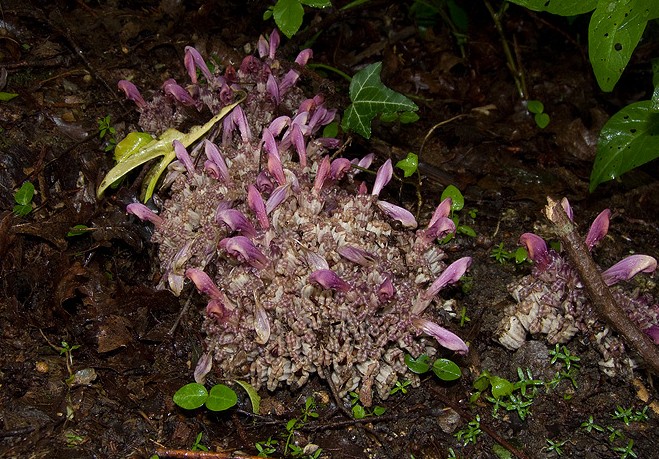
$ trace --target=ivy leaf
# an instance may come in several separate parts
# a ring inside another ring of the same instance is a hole
[[[343,129],[353,131],[368,139],[371,134],[371,122],[378,115],[388,115],[399,112],[409,112],[418,110],[418,106],[405,96],[390,89],[383,84],[380,78],[382,63],[378,62],[370,65],[355,74],[351,82],[349,91],[352,103],[345,112],[342,124]]]
[[[625,107],[610,118],[601,130],[598,145],[597,152],[590,179],[590,191],[592,192],[600,183],[617,178],[622,174],[628,171],[659,157],[659,112],[655,111],[651,99],[634,103]]]

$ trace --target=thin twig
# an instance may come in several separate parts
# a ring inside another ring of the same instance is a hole
[[[640,355],[648,366],[654,373],[659,375],[659,351],[650,338],[635,325],[624,311],[616,302],[610,290],[603,280],[597,267],[590,254],[584,241],[579,235],[559,202],[547,197],[548,204],[545,208],[545,215],[554,225],[554,231],[561,240],[569,258],[577,270],[585,288],[599,316],[612,326],[623,337],[630,347]]]

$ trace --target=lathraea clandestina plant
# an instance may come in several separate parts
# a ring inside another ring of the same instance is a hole
[[[516,303],[507,308],[506,315],[497,329],[497,340],[508,349],[518,349],[525,341],[529,333],[533,335],[544,334],[549,344],[566,343],[580,332],[591,338],[604,357],[601,367],[611,374],[619,370],[626,358],[622,341],[611,334],[609,328],[598,319],[576,269],[565,256],[549,248],[542,238],[532,233],[524,233],[519,242],[526,246],[529,256],[534,262],[532,273],[509,285],[508,289]],[[659,304],[649,292],[642,293],[639,288],[631,290],[618,282],[630,280],[639,273],[651,273],[656,270],[657,262],[652,256],[636,254],[627,257],[601,273],[604,282],[608,285],[615,300],[635,324],[652,338],[655,343],[659,345]],[[585,243],[589,250],[605,237],[608,231],[611,211],[607,208],[595,218],[585,239]],[[562,205],[571,220],[572,210],[567,200],[563,198]]]
[[[458,281],[472,262],[468,256],[445,266],[445,253],[435,241],[456,230],[449,217],[451,200],[441,202],[427,226],[419,230],[413,214],[378,197],[394,173],[390,159],[379,168],[371,191],[354,177],[371,164],[373,154],[354,161],[339,157],[331,160],[328,153],[339,146],[338,139],[321,137],[322,128],[336,119],[336,111],[326,108],[322,94],[308,99],[296,85],[311,50],[302,51],[292,66],[277,60],[275,53],[279,39],[276,33],[258,43],[259,58],[248,55],[236,71],[229,67],[221,77],[212,74],[197,51],[187,47],[185,62],[192,84],[184,88],[170,80],[150,104],[143,99],[135,87],[122,82],[123,90],[141,106],[141,127],[161,132],[168,127],[159,114],[168,113],[179,123],[187,110],[209,107],[213,113],[232,102],[235,90],[247,92],[245,101],[224,118],[217,142],[211,135],[189,151],[178,141],[172,143],[177,156],[164,180],[170,191],[158,215],[141,203],[129,204],[127,211],[155,224],[153,241],[159,244],[162,278],[160,286],[180,295],[187,277],[208,299],[204,324],[207,348],[194,373],[199,382],[213,369],[225,378],[246,378],[257,388],[275,389],[283,383],[299,388],[314,372],[331,381],[341,396],[356,390],[363,405],[370,406],[375,391],[383,400],[400,377],[419,383],[404,363],[404,355],[437,354],[437,344],[463,355],[469,347],[456,335],[437,324],[453,312],[454,301],[439,302],[435,296],[448,285]],[[196,77],[198,68],[205,81]]]

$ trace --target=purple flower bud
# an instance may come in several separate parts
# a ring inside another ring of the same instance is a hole
[[[546,243],[541,237],[531,233],[525,233],[520,236],[519,242],[526,246],[530,258],[540,270],[544,270],[550,262],[550,255]]]
[[[262,65],[261,61],[254,56],[246,56],[243,60],[240,66],[239,71],[244,76],[257,74],[260,69],[261,69]]]
[[[262,171],[257,175],[256,182],[256,187],[258,191],[264,194],[270,194],[274,189],[274,185],[269,177],[268,173],[266,171]]]
[[[239,105],[232,110],[232,117],[235,124],[237,125],[243,141],[245,143],[250,143],[252,135],[245,113]]]
[[[393,284],[390,278],[387,276],[380,286],[377,293],[379,301],[382,303],[385,303],[389,301],[394,297],[395,291]]]
[[[337,275],[334,271],[327,269],[322,269],[312,272],[309,276],[309,281],[318,284],[323,288],[337,291],[346,292],[350,290],[351,286]]]
[[[293,70],[289,70],[284,77],[280,80],[279,85],[279,92],[282,96],[295,85],[300,75],[297,71]]]
[[[357,195],[366,195],[368,191],[367,187],[365,182],[361,182],[359,185],[357,193]]]
[[[315,193],[319,193],[322,189],[325,182],[329,176],[330,170],[330,160],[328,156],[325,156],[319,166],[316,175],[313,188]]]
[[[605,283],[610,286],[613,285],[622,280],[628,280],[632,278],[640,272],[651,273],[655,271],[657,267],[657,260],[650,256],[646,255],[631,255],[620,261],[602,273],[602,277]]]
[[[210,297],[211,299],[221,301],[224,299],[224,295],[205,272],[196,268],[188,268],[185,274],[195,285],[198,291]]]
[[[224,83],[221,87],[220,94],[219,93],[220,101],[225,105],[230,105],[234,100],[234,92],[228,84]]]
[[[596,217],[592,224],[586,237],[585,242],[590,251],[599,241],[605,237],[608,232],[611,213],[610,209],[605,209]]]
[[[367,267],[373,265],[375,258],[373,255],[365,250],[358,247],[348,245],[344,245],[337,250],[340,255],[349,260],[362,266]]]
[[[251,240],[244,236],[236,236],[222,239],[219,243],[219,247],[226,251],[230,255],[236,258],[240,261],[245,262],[257,269],[263,269],[268,265],[268,260],[264,254],[253,244]]]
[[[290,125],[291,121],[290,117],[283,115],[276,118],[272,121],[268,127],[273,136],[278,136],[286,126]]]
[[[450,214],[452,203],[451,197],[447,197],[438,205],[428,225],[429,230],[433,226],[438,219],[448,217]]]
[[[255,304],[254,317],[254,328],[257,336],[255,342],[262,345],[266,344],[269,339],[271,333],[270,324],[267,314],[264,308],[258,300],[257,300]],[[256,299],[256,293],[255,296]]]
[[[338,148],[340,144],[340,140],[335,138],[321,137],[323,138],[317,138],[316,137],[315,142],[325,148],[330,149],[334,149]]]
[[[188,153],[186,149],[181,142],[176,138],[172,143],[174,148],[177,159],[184,165],[187,171],[191,175],[195,173],[195,168],[191,158]]]
[[[368,169],[372,163],[373,160],[375,156],[374,153],[369,153],[362,158],[357,162],[357,166],[364,169]]]
[[[185,106],[196,106],[197,103],[186,89],[176,83],[175,79],[169,79],[164,82],[162,87],[165,94],[171,95],[174,99],[180,103]]]
[[[432,242],[436,239],[440,239],[446,236],[446,235],[455,233],[456,229],[455,223],[450,219],[446,217],[440,217],[433,222],[432,226],[430,226],[425,230],[421,230],[417,232],[417,236],[423,243],[428,244]]]
[[[278,206],[285,200],[288,198],[290,187],[287,183],[286,185],[281,185],[274,190],[268,199],[265,204],[266,212],[268,215]]]
[[[266,84],[266,88],[267,92],[271,95],[275,104],[278,105],[281,103],[281,97],[278,85],[273,75],[271,73],[268,77]]]
[[[421,318],[414,318],[412,322],[415,327],[420,331],[434,337],[440,345],[448,349],[463,355],[467,354],[469,350],[465,342],[455,334],[440,326],[428,320]]]
[[[306,167],[307,163],[306,147],[305,143],[304,136],[300,127],[298,124],[293,124],[291,128],[291,139],[295,147],[298,154],[300,165],[302,168]]]
[[[264,202],[262,197],[258,190],[253,185],[249,185],[248,192],[248,205],[255,214],[261,228],[265,230],[269,228],[269,222],[266,211]]]
[[[218,223],[224,223],[233,231],[240,231],[241,234],[249,238],[253,238],[256,234],[255,228],[243,213],[235,209],[218,209],[215,216],[215,221]]]
[[[269,38],[269,59],[274,60],[276,56],[276,51],[280,43],[280,39],[279,32],[278,34],[276,27],[271,33],[270,37]]]
[[[208,175],[212,177],[217,180],[221,180],[221,173],[217,165],[211,161],[207,159],[204,163],[204,171]]]
[[[314,252],[308,252],[306,255],[306,260],[309,267],[312,271],[323,270],[329,270],[329,266],[326,259],[320,255]]]
[[[337,158],[331,162],[330,173],[330,177],[334,180],[340,180],[347,172],[351,170],[352,164],[349,159],[343,158]]]
[[[384,213],[390,218],[399,221],[404,227],[413,229],[417,227],[417,223],[414,217],[410,212],[403,208],[387,202],[385,201],[377,201],[377,205],[383,213]]]
[[[213,358],[210,352],[209,352],[202,355],[199,359],[195,368],[194,373],[194,379],[196,383],[204,385],[206,381],[206,376],[212,369]]]
[[[217,166],[221,180],[226,183],[230,183],[231,179],[227,165],[218,148],[215,144],[206,139],[204,142],[204,147],[205,153],[208,159]]]
[[[464,257],[455,261],[447,267],[437,279],[433,282],[429,288],[420,295],[420,300],[417,300],[412,309],[412,314],[420,314],[428,305],[435,296],[445,287],[458,281],[464,274],[471,264],[471,257]]]
[[[259,56],[259,57],[263,59],[264,57],[268,55],[269,50],[269,46],[268,41],[263,35],[260,35],[257,44],[257,48]]]
[[[303,49],[297,56],[295,60],[295,63],[301,66],[305,66],[309,59],[313,57],[313,51],[310,49]]]
[[[147,104],[145,100],[144,100],[136,86],[131,82],[127,80],[120,80],[118,83],[118,88],[124,92],[127,99],[132,101],[141,109],[145,108]]]
[[[206,306],[206,316],[214,320],[219,323],[226,323],[230,321],[233,315],[233,309],[228,308],[226,303],[216,299],[212,299]]]
[[[384,186],[389,183],[393,175],[393,168],[392,164],[391,159],[387,159],[387,161],[378,169],[374,186],[371,194],[374,196],[378,196]]]
[[[129,213],[137,216],[140,220],[144,221],[148,221],[158,227],[162,226],[164,222],[162,218],[145,205],[141,203],[132,203],[126,206],[126,211]]]
[[[192,82],[192,83],[197,84],[197,77],[196,68],[198,68],[206,78],[208,82],[212,82],[213,77],[204,60],[196,49],[190,46],[186,46],[185,49],[184,64]]]
[[[222,145],[226,147],[230,145],[232,140],[233,133],[236,127],[236,125],[234,121],[233,116],[225,116],[223,120],[222,131]]]
[[[268,151],[268,160],[267,164],[268,166],[268,170],[275,179],[280,186],[286,185],[286,179],[281,162],[279,154],[275,152]]]
[[[570,204],[567,198],[563,197],[561,201],[561,205],[570,220],[573,221],[573,212]]]

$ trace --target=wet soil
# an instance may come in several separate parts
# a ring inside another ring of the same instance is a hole
[[[352,74],[371,62],[383,61],[383,81],[418,102],[420,121],[410,125],[375,123],[372,140],[353,139],[348,154],[377,151],[379,160],[403,158],[410,150],[421,154],[423,213],[437,204],[442,188],[452,183],[465,193],[466,209],[477,209],[474,219],[463,211],[462,220],[476,231],[477,237],[459,236],[447,246],[453,257],[472,255],[471,288],[451,291],[470,319],[463,327],[451,325],[471,346],[469,357],[454,357],[464,376],[451,384],[427,377],[420,386],[382,401],[386,414],[355,421],[322,380],[314,379],[301,390],[263,393],[261,415],[252,415],[248,398],[240,390],[238,407],[216,415],[202,410],[187,412],[173,405],[172,394],[190,380],[204,342],[198,296],[189,291],[180,298],[154,288],[159,275],[147,228],[124,211],[139,189],[128,183],[98,202],[94,191],[112,162],[106,138],[99,138],[98,119],[109,116],[118,140],[135,127],[137,113],[115,88],[118,79],[129,78],[142,88],[156,88],[167,78],[183,78],[182,51],[188,44],[224,63],[237,63],[273,25],[261,19],[268,2],[31,2],[4,1],[0,3],[0,48],[1,90],[20,94],[0,108],[0,456],[46,458],[134,457],[184,457],[204,457],[191,450],[198,434],[216,458],[259,454],[254,444],[272,439],[280,441],[270,456],[283,458],[287,422],[300,416],[306,397],[314,396],[318,414],[289,438],[301,447],[312,443],[322,448],[321,458],[447,458],[451,447],[461,458],[559,457],[551,442],[560,442],[563,456],[587,458],[654,457],[658,446],[655,380],[640,363],[631,375],[606,376],[597,366],[601,357],[581,335],[567,345],[581,360],[574,384],[565,380],[552,390],[541,389],[525,419],[503,409],[494,417],[492,404],[483,398],[470,404],[474,379],[483,371],[516,381],[517,368],[530,368],[534,376],[549,381],[560,367],[551,364],[547,345],[540,336],[511,353],[496,343],[492,335],[510,299],[505,285],[530,271],[529,264],[499,263],[490,256],[498,243],[513,250],[521,233],[532,230],[550,236],[541,212],[548,196],[570,198],[582,233],[596,214],[608,206],[613,212],[611,232],[595,254],[600,266],[608,266],[631,252],[659,256],[657,164],[648,165],[588,193],[588,182],[598,131],[607,117],[628,103],[651,97],[651,56],[656,54],[657,42],[642,42],[616,91],[607,95],[597,89],[586,56],[587,19],[566,20],[510,7],[501,24],[522,65],[530,98],[542,100],[552,122],[540,130],[525,110],[502,51],[502,40],[482,3],[468,6],[470,29],[462,46],[440,16],[421,26],[409,12],[409,2],[372,1],[345,14],[335,11],[309,12],[304,20],[308,29],[284,44],[283,54],[292,57],[308,39],[316,61]],[[323,91],[332,106],[346,107],[347,82],[319,70],[302,76],[310,92]],[[34,210],[24,218],[13,215],[14,193],[26,179],[35,184]],[[647,421],[626,423],[612,416],[618,406],[640,411],[647,405]],[[466,446],[454,436],[478,416],[483,434]],[[418,204],[413,184],[402,186],[398,199],[411,209]],[[66,236],[75,224],[93,228],[82,236]],[[591,416],[604,432],[579,427]],[[631,440],[635,456],[623,455]],[[187,313],[179,314],[189,297]]]

